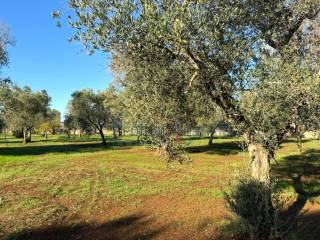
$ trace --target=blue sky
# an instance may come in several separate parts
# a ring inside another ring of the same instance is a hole
[[[62,28],[58,28],[51,16],[52,11],[59,9],[63,11],[68,11],[66,4],[67,0],[1,0],[0,13],[0,22],[7,24],[11,30],[11,35],[15,38],[16,42],[15,46],[9,48],[10,62],[9,67],[2,69],[1,77],[9,77],[20,86],[26,85],[30,86],[33,90],[39,90],[43,89],[47,90],[52,99],[51,107],[57,109],[64,115],[66,106],[72,92],[78,89],[91,88],[96,90],[101,89],[105,89],[112,80],[112,75],[108,69],[106,57],[101,53],[97,53],[93,56],[89,56],[84,53],[81,43],[71,43],[67,41],[72,34],[72,29],[65,24],[63,24]]]

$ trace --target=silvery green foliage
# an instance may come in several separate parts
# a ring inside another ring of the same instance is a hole
[[[121,89],[117,88],[116,86],[111,84],[103,94],[104,96],[104,102],[105,106],[109,109],[111,118],[110,121],[111,126],[108,126],[109,129],[112,129],[114,137],[121,136],[122,134],[124,122],[124,116],[123,118],[125,106],[124,105],[124,98]]]
[[[76,131],[78,127],[78,123],[76,117],[69,113],[65,115],[64,118],[63,124],[69,135],[71,132],[72,131]]]
[[[247,239],[254,240],[273,240],[280,239],[280,222],[278,218],[278,211],[281,208],[277,204],[276,196],[272,197],[275,192],[273,188],[253,179],[241,179],[231,190],[229,193],[225,193],[225,199],[228,207],[234,214],[240,218],[245,227],[245,233],[248,236],[242,236]]]
[[[177,69],[173,69],[169,64],[163,64],[163,68],[155,68],[151,65],[144,66],[136,65],[133,69],[132,66],[127,66],[128,69],[124,78],[119,80],[124,87],[124,103],[125,107],[124,113],[127,125],[136,130],[140,140],[144,143],[148,143],[153,148],[157,148],[162,157],[169,161],[175,159],[182,162],[182,155],[177,153],[183,153],[183,147],[184,143],[182,139],[183,131],[183,127],[191,123],[191,110],[187,103],[187,96],[184,92],[184,77]],[[145,71],[146,68],[151,70]],[[147,72],[152,72],[152,75]]]
[[[69,113],[75,118],[81,128],[81,126],[87,126],[98,131],[101,137],[102,143],[106,145],[106,141],[103,130],[107,127],[107,125],[110,121],[111,116],[110,111],[108,107],[105,103],[105,97],[104,93],[96,93],[92,91],[94,90],[88,89],[76,91],[71,96]]]
[[[242,111],[246,116],[247,121],[251,122],[245,127],[247,132],[252,132],[255,136],[257,141],[264,144],[267,149],[275,150],[288,133],[294,134],[298,131],[307,130],[312,130],[318,128],[318,121],[320,114],[320,79],[311,68],[309,64],[301,65],[295,58],[290,62],[283,62],[273,59],[264,64],[263,70],[259,69],[255,76],[260,79],[259,83],[252,87],[251,91],[245,92],[241,95],[240,106]]]
[[[146,87],[157,97],[164,83],[170,82],[173,91],[177,91],[179,101],[188,92],[199,91],[223,110],[227,118],[235,127],[253,136],[252,141],[260,141],[267,147],[275,145],[274,140],[281,142],[282,137],[290,127],[283,113],[287,104],[292,108],[297,108],[301,101],[287,102],[285,96],[279,94],[274,98],[266,97],[267,101],[261,101],[262,109],[278,110],[276,120],[261,121],[259,112],[261,108],[256,108],[256,114],[249,111],[250,106],[256,105],[257,98],[251,96],[266,95],[274,93],[273,76],[278,78],[289,73],[292,59],[300,77],[307,70],[309,78],[314,78],[318,69],[317,57],[315,57],[318,47],[316,24],[320,8],[319,0],[300,0],[296,1],[280,0],[247,0],[243,1],[225,0],[130,0],[69,0],[70,8],[74,10],[70,18],[70,24],[75,30],[74,40],[82,41],[90,53],[96,50],[119,54],[125,57],[130,66],[124,73],[136,75],[130,78],[142,89]],[[276,68],[272,65],[267,69],[264,59],[271,55],[276,55],[284,68]],[[153,116],[153,110],[141,105],[145,115]],[[279,88],[288,91],[286,82],[281,80]],[[253,82],[249,72],[253,70],[258,73]],[[263,87],[264,84],[271,91],[266,93]],[[278,107],[271,108],[273,99]],[[314,28],[308,31],[308,24]],[[268,117],[276,116],[270,113]]]
[[[9,58],[7,49],[8,45],[12,44],[13,42],[12,37],[11,39],[9,28],[0,22],[0,67],[7,65],[9,62]]]
[[[31,131],[35,126],[39,120],[47,116],[49,110],[49,106],[51,99],[45,90],[39,91],[33,91],[27,86],[21,88],[14,85],[9,88],[9,94],[4,108],[6,112],[6,119],[10,129],[14,130],[18,130]]]

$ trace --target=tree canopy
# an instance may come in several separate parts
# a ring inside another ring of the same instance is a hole
[[[13,44],[13,39],[11,38],[9,28],[3,24],[0,23],[0,68],[6,65],[8,65],[9,61],[9,58],[7,48],[9,45]]]
[[[283,140],[284,132],[292,131],[294,119],[290,117],[290,121],[277,118],[274,130],[270,136],[269,129],[265,131],[270,121],[257,122],[245,109],[244,104],[251,106],[256,99],[252,98],[248,103],[248,96],[258,96],[259,86],[264,82],[273,80],[267,77],[278,66],[285,72],[290,72],[293,63],[299,66],[290,74],[301,75],[307,68],[311,79],[315,79],[319,70],[318,65],[319,36],[318,23],[320,7],[318,0],[298,1],[276,0],[269,1],[261,0],[257,1],[205,0],[142,1],[125,0],[106,1],[100,0],[69,0],[69,4],[74,13],[70,18],[70,24],[75,30],[74,40],[82,41],[89,51],[101,50],[112,53],[114,58],[119,58],[126,62],[127,67],[123,70],[126,75],[135,75],[134,80],[142,89],[147,85],[154,90],[153,98],[160,95],[164,82],[171,85],[175,93],[179,95],[179,101],[184,98],[183,94],[193,91],[199,92],[223,110],[229,122],[248,135],[248,144],[260,144],[259,149],[266,149],[266,156],[264,161],[268,161],[274,150]],[[259,162],[258,155],[253,154],[253,162]],[[268,181],[268,174],[260,177],[262,181]],[[290,102],[290,108],[296,108],[295,104],[300,101]],[[254,77],[250,75],[252,71],[261,72]],[[272,139],[277,139],[276,144],[267,144]],[[265,61],[269,61],[269,67],[265,68]],[[287,83],[282,80],[281,88]],[[287,99],[281,98],[282,103]]]
[[[102,93],[95,93],[91,90],[85,89],[86,90],[76,91],[72,94],[70,102],[70,113],[77,119],[78,123],[87,124],[98,131],[101,137],[102,143],[106,145],[105,135],[103,131],[104,129],[110,121],[110,112],[104,103],[105,98]]]

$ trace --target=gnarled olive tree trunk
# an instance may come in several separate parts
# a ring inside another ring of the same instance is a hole
[[[26,128],[24,128],[23,131],[23,144],[26,144],[27,142],[27,134],[28,132]]]
[[[215,132],[215,129],[211,129],[209,139],[208,145],[211,146],[213,145],[213,140]]]
[[[279,231],[279,226],[277,226],[278,221],[277,218],[277,213],[272,200],[272,194],[270,176],[270,171],[271,167],[270,162],[270,157],[273,155],[261,144],[252,142],[248,144],[248,149],[251,160],[251,175],[253,179],[263,184],[269,191],[266,191],[262,202],[255,204],[265,205],[265,215],[261,217],[266,218],[266,220],[260,224],[261,229],[256,233],[257,235],[251,237],[252,240],[260,239],[271,240],[282,240],[281,234]],[[264,237],[259,236],[261,233]]]
[[[266,149],[261,145],[263,144],[255,143],[249,143],[248,148],[249,153],[251,160],[251,176],[256,180],[260,182],[262,182],[268,185],[269,185],[270,181],[270,155],[267,149]]]

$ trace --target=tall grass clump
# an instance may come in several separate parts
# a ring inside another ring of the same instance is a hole
[[[274,188],[251,178],[247,178],[243,179],[240,179],[228,193],[225,193],[225,199],[227,206],[237,217],[242,229],[242,236],[239,236],[240,239],[261,240],[277,240],[281,239],[280,234],[278,214],[281,204],[279,204],[278,197],[274,190]]]

